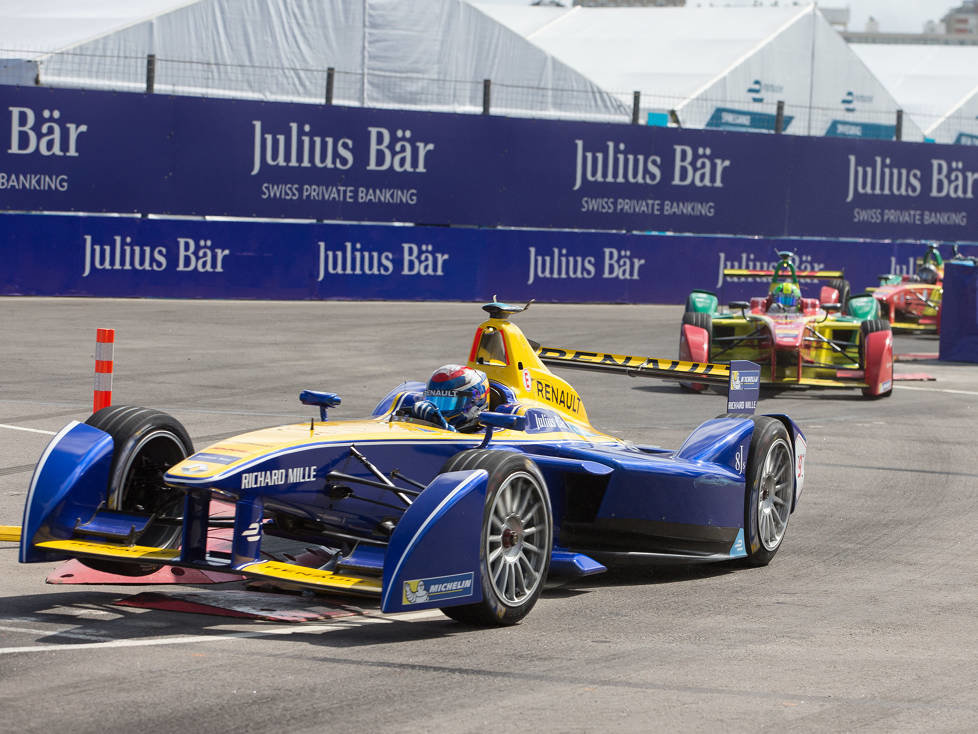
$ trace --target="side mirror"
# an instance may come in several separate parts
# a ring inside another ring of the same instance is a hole
[[[526,431],[526,417],[522,415],[508,414],[489,411],[483,411],[479,416],[479,423],[490,428],[507,429],[521,431]]]
[[[821,304],[821,308],[828,313],[837,312],[841,310],[841,304],[837,303],[825,303]]]
[[[729,308],[732,310],[747,310],[750,306],[749,302],[743,301],[734,301],[729,303]]]
[[[489,444],[492,438],[494,428],[507,429],[522,431],[526,431],[526,417],[522,415],[507,414],[489,411],[484,411],[479,416],[479,423],[487,428],[482,442],[478,448],[486,448]]]
[[[327,409],[341,404],[341,398],[338,394],[309,390],[303,390],[300,394],[299,398],[301,403],[307,405],[314,405],[320,407],[320,417],[322,421],[327,421]]]

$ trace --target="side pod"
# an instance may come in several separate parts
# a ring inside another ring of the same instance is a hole
[[[403,515],[391,536],[384,563],[381,608],[386,613],[477,603],[483,599],[480,566],[480,549],[488,476],[484,469],[443,473],[430,483]]]
[[[35,548],[34,544],[41,541],[70,538],[78,522],[87,522],[95,513],[106,496],[114,443],[110,435],[89,425],[73,421],[63,428],[49,443],[36,467],[31,481],[23,518],[19,558],[21,563],[41,562],[69,557],[64,553],[54,553]]]

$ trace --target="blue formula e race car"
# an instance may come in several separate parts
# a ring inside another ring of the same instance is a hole
[[[750,565],[767,565],[777,552],[803,486],[806,446],[802,432],[786,415],[753,415],[760,374],[752,363],[712,365],[543,347],[529,342],[510,317],[526,308],[495,302],[484,307],[489,316],[476,331],[466,365],[433,375],[432,381],[402,383],[383,398],[368,419],[327,421],[327,409],[341,403],[336,394],[304,391],[301,402],[319,407],[318,419],[259,430],[229,438],[195,452],[184,426],[164,412],[115,405],[64,427],[46,448],[35,470],[25,508],[19,558],[24,564],[74,558],[97,569],[139,575],[163,565],[232,572],[285,585],[376,597],[383,612],[436,608],[466,624],[503,625],[519,622],[535,604],[548,577],[589,575],[617,562],[712,562],[739,559]],[[728,412],[697,427],[677,450],[637,445],[592,428],[579,394],[544,363],[729,384]],[[461,431],[445,420],[457,375],[477,373],[485,380],[485,405]],[[313,564],[268,550],[279,538],[316,546]],[[208,545],[208,533],[221,522],[232,540],[223,550]],[[213,506],[234,508],[223,519]]]

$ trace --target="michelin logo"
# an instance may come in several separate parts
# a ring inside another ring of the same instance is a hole
[[[733,390],[750,389],[758,385],[760,377],[758,373],[754,372],[749,372],[745,373],[740,371],[734,370],[731,375],[731,383],[730,385]]]
[[[461,574],[413,580],[408,580],[403,583],[403,594],[402,603],[406,605],[424,603],[471,596],[473,592],[473,573],[469,572]]]

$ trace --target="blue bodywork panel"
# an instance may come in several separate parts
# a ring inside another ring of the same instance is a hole
[[[481,470],[443,473],[433,481],[404,514],[391,537],[384,565],[381,607],[385,613],[474,603],[482,600],[480,565],[480,541],[485,505],[488,473]]]
[[[38,540],[66,539],[72,536],[75,526],[90,521],[106,497],[113,445],[112,438],[106,433],[83,423],[72,422],[63,428],[49,443],[35,469],[31,482],[23,518],[19,559],[23,563],[53,560],[67,557],[62,553],[52,553],[32,546]]]

